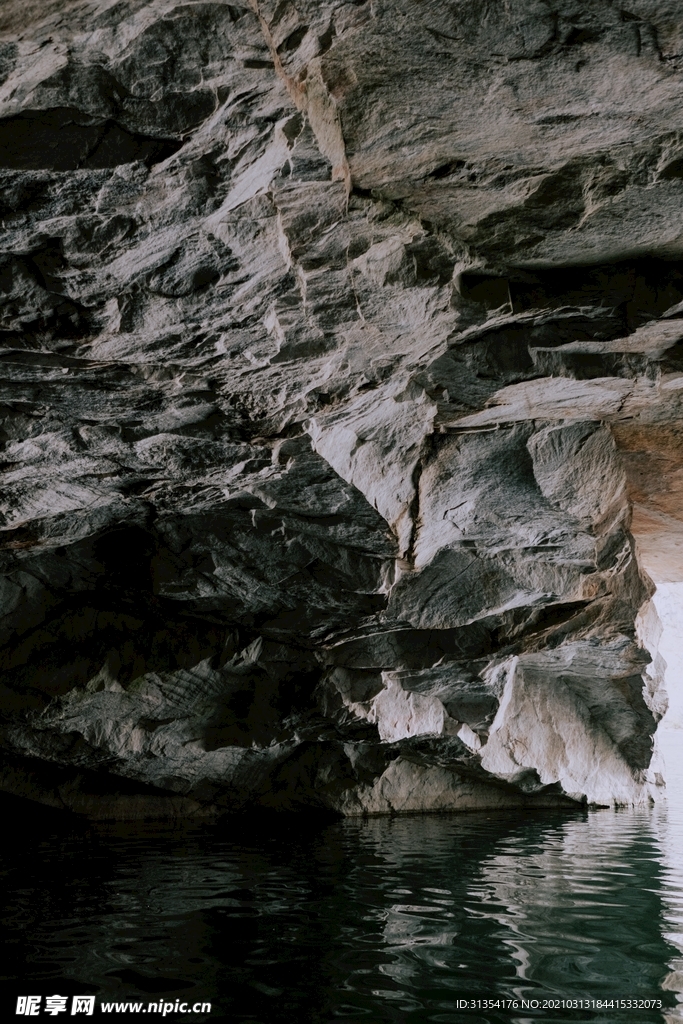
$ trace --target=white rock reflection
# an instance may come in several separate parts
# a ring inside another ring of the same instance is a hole
[[[663,989],[676,993],[679,1007],[665,1015],[666,1024],[678,1024],[683,1021],[683,731],[679,728],[668,728],[668,714],[663,727],[658,734],[658,741],[667,783],[667,799],[665,804],[658,806],[654,818],[660,842],[664,872],[661,887],[665,939],[681,952],[681,956],[673,958],[669,964],[670,972],[663,982]],[[677,712],[678,700],[672,702]]]
[[[652,601],[659,620],[660,632],[657,643],[657,657],[661,659],[668,702],[668,710],[660,725],[656,737],[658,761],[666,781],[666,803],[658,806],[653,818],[659,841],[664,872],[661,893],[663,906],[664,938],[681,952],[681,957],[674,958],[669,962],[670,971],[663,983],[663,988],[676,994],[679,1006],[665,1015],[666,1024],[683,1021],[683,583],[670,580],[657,580],[657,589]]]
[[[631,892],[636,910],[638,884],[646,884],[651,873],[653,887],[658,870],[656,840],[651,831],[651,815],[647,812],[620,812],[602,811],[547,829],[536,851],[529,851],[526,838],[506,843],[504,852],[497,852],[482,861],[478,878],[470,885],[467,896],[473,912],[493,918],[501,926],[500,941],[507,948],[519,981],[537,984],[542,980],[548,989],[567,994],[566,965],[572,960],[598,979],[596,972],[604,972],[605,946],[610,930],[626,910]],[[609,974],[605,972],[603,998],[628,996],[623,989],[625,978],[616,976],[610,987]],[[632,849],[642,844],[644,834],[650,844],[649,857]],[[633,864],[637,861],[646,877],[632,877]],[[528,997],[530,989],[522,984],[516,994]]]

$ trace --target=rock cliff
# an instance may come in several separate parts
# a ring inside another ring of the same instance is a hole
[[[675,0],[630,0],[627,10],[608,0],[258,0],[5,0],[0,11],[0,341],[2,460],[0,785],[8,791],[99,817],[210,814],[250,807],[326,809],[347,814],[649,801],[660,783],[650,766],[653,735],[666,704],[659,677],[635,632],[660,568],[676,575],[683,531],[683,13]]]

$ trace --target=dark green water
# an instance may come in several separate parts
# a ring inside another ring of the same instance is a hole
[[[17,995],[96,994],[95,1017],[103,1017],[100,1000],[212,1002],[212,1015],[168,1013],[171,1020],[229,1020],[241,1024],[317,1024],[321,1022],[438,1022],[442,1024],[604,1021],[637,1023],[679,1021],[675,990],[683,985],[674,973],[683,960],[683,800],[674,799],[651,812],[538,813],[525,816],[496,814],[316,823],[293,818],[235,822],[220,827],[76,826],[37,812],[31,827],[14,801],[6,801],[2,862],[4,901],[2,939],[3,1019],[15,1018]],[[594,1007],[593,1000],[661,1000],[663,1009]],[[464,1007],[461,1000],[506,1000],[505,1008]],[[558,999],[590,1001],[581,1010],[551,1006]],[[138,1019],[130,1011],[107,1019]]]

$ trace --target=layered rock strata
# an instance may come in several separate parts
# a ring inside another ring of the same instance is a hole
[[[660,677],[636,634],[635,620],[653,588],[645,569],[663,561],[675,573],[683,393],[683,21],[678,3],[520,0],[489,4],[427,0],[179,2],[174,0],[5,0],[0,13],[0,363],[2,370],[1,785],[8,791],[99,817],[211,814],[248,808],[320,808],[345,814],[648,802],[660,783],[650,766],[653,733],[666,705]]]

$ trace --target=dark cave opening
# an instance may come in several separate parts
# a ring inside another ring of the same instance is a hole
[[[547,268],[535,270],[513,269],[507,277],[469,271],[460,276],[459,291],[465,300],[478,303],[489,309],[496,309],[508,303],[514,313],[522,313],[535,309],[555,309],[563,307],[600,307],[618,310],[623,317],[626,330],[630,333],[643,324],[664,315],[683,316],[683,311],[674,308],[683,301],[683,261],[667,260],[657,257],[644,257],[611,263]]]
[[[18,115],[0,120],[0,167],[15,170],[36,170],[69,171],[81,169],[104,169],[141,160],[149,166],[163,161],[180,149],[182,142],[173,139],[152,137],[144,134],[131,132],[112,119],[99,120],[67,107],[41,111],[25,111]]]

